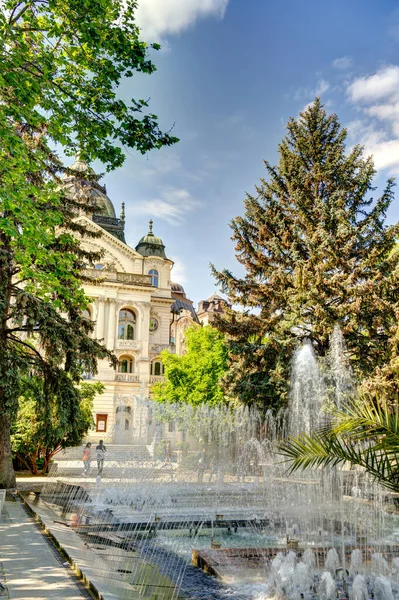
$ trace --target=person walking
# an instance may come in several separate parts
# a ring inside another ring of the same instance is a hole
[[[102,475],[101,474],[103,470],[104,461],[106,449],[105,445],[103,444],[103,440],[100,440],[98,445],[96,447],[97,461],[98,471],[98,475]]]
[[[212,456],[209,465],[210,472],[208,482],[212,482],[214,475],[217,482],[218,470],[219,472],[219,466],[215,456]]]
[[[83,453],[83,458],[82,458],[84,466],[84,470],[83,475],[88,475],[90,469],[91,455],[91,444],[92,443],[88,442],[85,447]]]

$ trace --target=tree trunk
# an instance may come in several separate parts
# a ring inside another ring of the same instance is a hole
[[[16,488],[16,481],[13,467],[12,458],[10,436],[10,417],[3,413],[0,416],[0,489]]]

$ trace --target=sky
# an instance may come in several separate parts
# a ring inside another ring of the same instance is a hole
[[[126,240],[133,248],[147,231],[149,218],[154,220],[154,234],[163,238],[167,256],[175,262],[171,279],[183,285],[188,296],[196,303],[217,291],[209,266],[211,262],[219,269],[228,268],[235,274],[243,274],[235,258],[229,221],[244,212],[243,200],[265,174],[263,158],[275,164],[278,160],[277,149],[289,117],[296,116],[319,94],[328,111],[337,113],[341,122],[348,130],[348,148],[357,143],[363,144],[367,154],[373,154],[378,172],[376,184],[381,189],[387,177],[399,175],[399,6],[397,0],[217,0],[139,0],[137,19],[145,41],[162,43],[162,50],[152,55],[158,70],[154,75],[138,75],[122,84],[121,92],[124,97],[148,98],[151,111],[158,115],[161,127],[180,138],[178,145],[153,151],[144,156],[129,150],[124,166],[103,179],[118,215],[122,201],[126,202]],[[389,222],[399,221],[399,205],[396,199],[386,217]]]

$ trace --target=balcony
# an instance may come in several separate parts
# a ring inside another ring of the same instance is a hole
[[[126,285],[151,287],[151,278],[149,275],[128,273],[93,269],[83,269],[82,273],[84,277],[95,282],[101,283],[102,282],[107,282],[122,283]]]
[[[174,345],[164,344],[158,344],[150,343],[149,346],[149,353],[152,354],[160,354],[163,350],[167,350],[172,353],[175,353],[175,349],[174,351],[175,346]]]
[[[115,381],[133,383],[139,383],[140,379],[139,375],[134,374],[130,373],[121,373],[117,372],[119,373],[115,373]]]
[[[115,349],[134,350],[140,350],[141,348],[141,341],[137,340],[121,340],[119,339],[115,341]]]
[[[149,379],[150,384],[161,382],[165,381],[165,377],[163,376],[156,376],[152,375],[151,377],[150,375],[150,381]]]

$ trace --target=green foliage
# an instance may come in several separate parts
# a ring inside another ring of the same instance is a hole
[[[146,112],[147,101],[135,98],[126,103],[116,92],[123,78],[131,78],[136,73],[152,74],[156,68],[149,58],[147,45],[139,39],[139,31],[134,18],[136,0],[33,0],[23,3],[16,0],[9,0],[2,4],[0,11],[0,52],[2,68],[0,76],[0,87],[3,103],[2,112],[11,124],[19,123],[43,132],[50,139],[64,147],[69,154],[80,148],[88,160],[98,158],[111,169],[120,166],[125,158],[118,144],[144,152],[174,143],[177,139],[159,130],[156,116]],[[152,44],[153,50],[160,47],[156,44]],[[10,135],[16,135],[11,126]]]
[[[92,411],[94,397],[105,389],[102,383],[91,383],[83,382],[78,388],[65,382],[67,385],[59,386],[58,395],[51,390],[41,378],[34,377],[23,380],[23,393],[19,399],[19,406],[17,416],[12,429],[11,439],[13,452],[33,474],[40,468],[45,473],[50,461],[57,452],[64,448],[79,445],[86,434],[93,425]],[[68,404],[65,400],[65,391],[68,391]],[[64,398],[59,397],[63,392]]]
[[[328,427],[321,428],[312,435],[302,435],[297,438],[290,438],[280,445],[280,451],[290,465],[290,473],[302,469],[342,465],[346,463],[363,467],[373,478],[386,487],[395,492],[399,492],[399,404],[384,401],[377,403],[369,398],[363,398],[352,401],[346,411],[334,411],[333,415],[334,419],[332,425]]]
[[[201,328],[194,327],[186,329],[185,338],[187,353],[181,357],[164,350],[161,354],[162,361],[165,367],[165,382],[157,383],[152,386],[152,394],[155,400],[160,402],[179,403],[188,403],[194,405],[205,403],[210,404],[217,404],[225,401],[225,397],[220,385],[220,380],[227,368],[227,348],[223,335],[209,325]]]
[[[398,354],[397,324],[399,283],[397,270],[398,254],[395,245],[399,226],[386,226],[385,217],[393,198],[393,182],[389,180],[380,198],[372,198],[372,182],[375,172],[372,159],[363,157],[363,149],[356,145],[347,155],[345,151],[346,130],[341,128],[336,115],[327,115],[320,101],[316,100],[297,120],[291,119],[287,126],[287,134],[279,146],[280,161],[276,167],[265,161],[268,179],[261,179],[254,197],[248,194],[245,200],[245,216],[234,218],[231,224],[237,259],[245,268],[245,276],[239,279],[227,270],[212,272],[232,304],[242,307],[242,311],[228,311],[214,323],[228,337],[231,360],[229,371],[225,378],[226,392],[244,401],[266,407],[278,407],[287,398],[290,361],[295,347],[306,338],[310,339],[318,355],[323,357],[328,349],[328,340],[336,324],[340,325],[348,348],[351,364],[358,378],[375,378],[381,366]],[[391,374],[385,373],[385,382]]]
[[[86,160],[100,159],[108,170],[119,167],[125,158],[120,145],[143,152],[177,142],[176,138],[159,130],[156,116],[146,111],[148,102],[141,100],[124,101],[117,93],[122,78],[129,78],[138,72],[151,74],[155,70],[134,20],[135,1],[131,0],[31,0],[27,2],[8,0],[0,5],[0,158],[0,429],[0,487],[13,487],[15,483],[9,447],[9,426],[18,409],[17,400],[21,393],[21,378],[28,373],[43,374],[60,405],[74,405],[70,381],[79,382],[82,371],[96,372],[97,358],[109,356],[105,348],[89,336],[94,325],[81,316],[88,303],[82,289],[81,268],[99,259],[99,254],[84,251],[79,244],[80,236],[95,236],[73,219],[85,202],[85,186],[81,185],[80,200],[72,201],[63,191],[61,177],[66,171],[52,148],[60,148],[68,156],[80,149]],[[58,393],[57,377],[65,388],[65,393]]]

